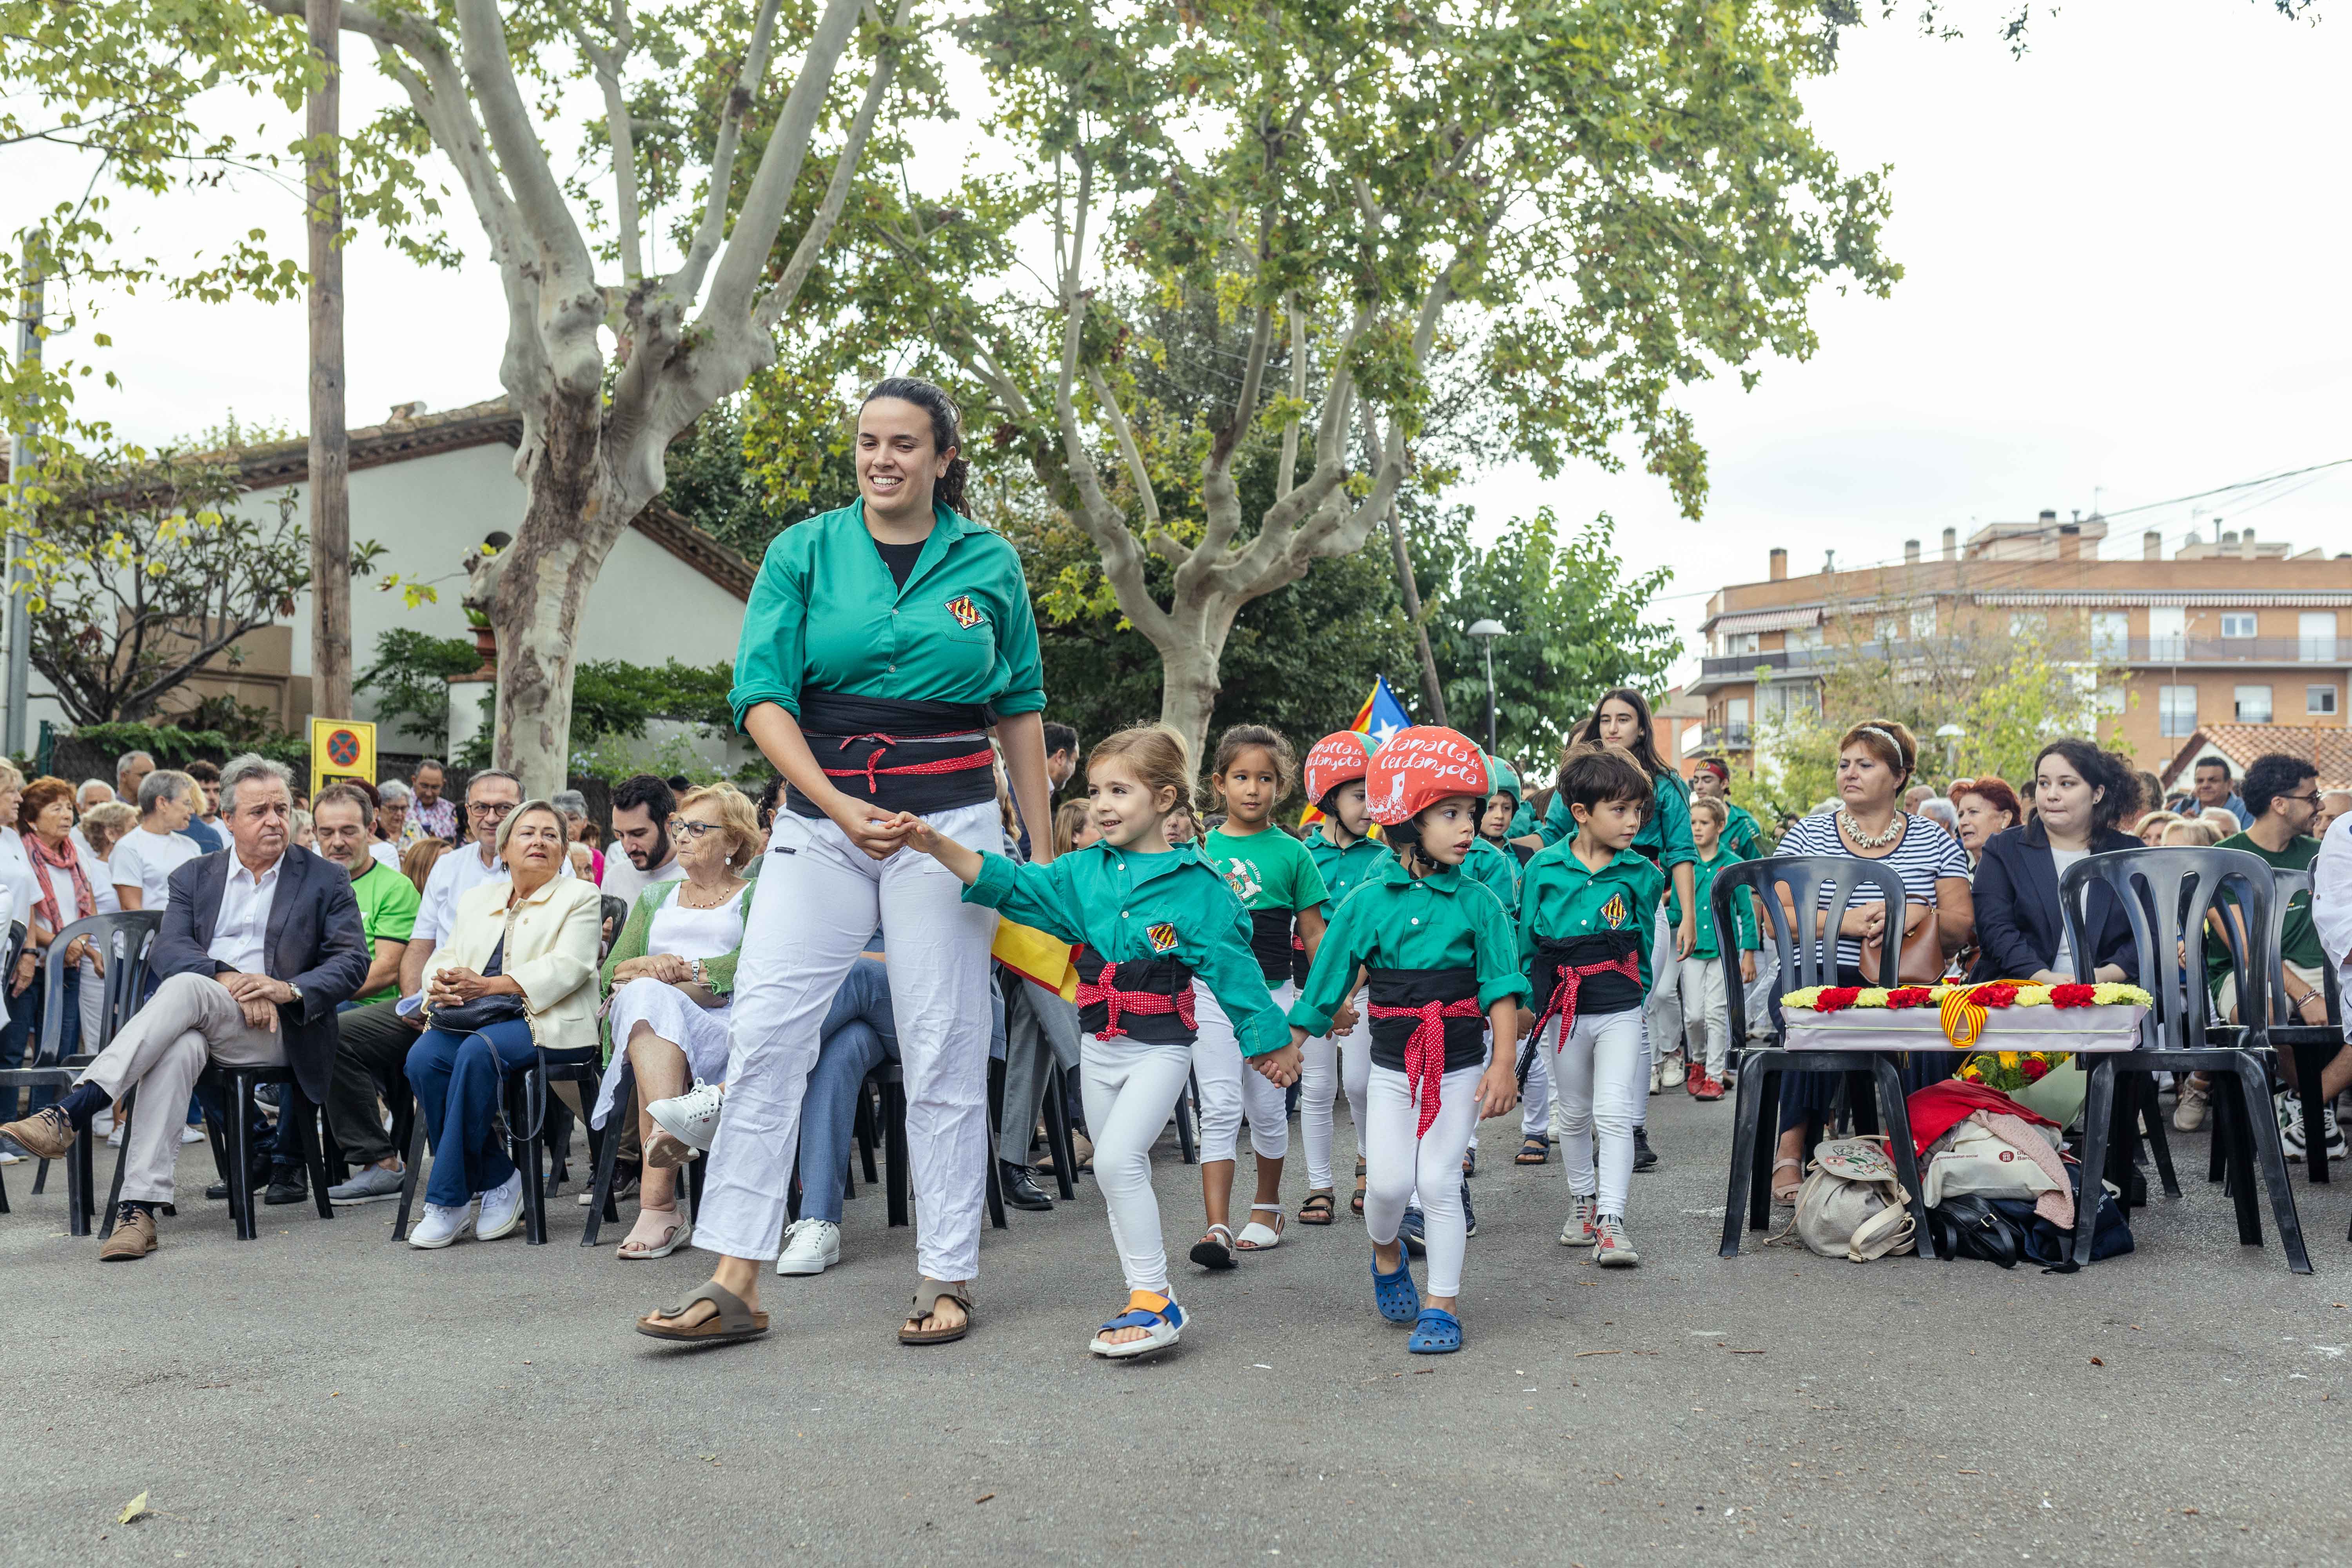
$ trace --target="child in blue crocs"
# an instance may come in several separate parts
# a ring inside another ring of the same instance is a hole
[[[1502,1114],[1516,1105],[1515,1043],[1520,1001],[1529,993],[1508,911],[1496,891],[1464,874],[1491,782],[1485,757],[1474,743],[1452,730],[1415,726],[1398,732],[1372,757],[1365,783],[1370,816],[1383,826],[1397,856],[1364,879],[1339,906],[1290,1016],[1294,1042],[1327,1034],[1332,1013],[1368,973],[1371,1063],[1363,1133],[1368,1187],[1365,1210],[1377,1303],[1385,1318],[1415,1326],[1409,1351],[1443,1354],[1462,1348],[1462,1326],[1454,1312],[1467,1239],[1459,1166],[1476,1119]],[[1413,1288],[1401,1233],[1406,1205],[1417,1188],[1421,1196],[1428,1276],[1425,1300]]]

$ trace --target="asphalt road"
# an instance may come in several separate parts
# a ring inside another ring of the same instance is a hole
[[[1083,1342],[1123,1295],[1095,1194],[986,1235],[976,1331],[961,1346],[910,1351],[892,1338],[912,1279],[910,1235],[887,1230],[878,1191],[850,1203],[843,1265],[819,1279],[767,1280],[775,1331],[751,1345],[680,1352],[633,1334],[631,1319],[705,1277],[698,1254],[640,1266],[580,1248],[568,1190],[554,1246],[528,1249],[518,1237],[423,1255],[390,1242],[390,1205],[318,1221],[308,1208],[268,1210],[260,1240],[238,1245],[223,1207],[196,1198],[210,1162],[200,1145],[181,1164],[183,1209],[143,1264],[99,1267],[93,1241],[66,1237],[61,1194],[28,1197],[29,1166],[6,1172],[15,1214],[0,1218],[0,1296],[11,1410],[0,1428],[0,1563],[321,1564],[731,1563],[1455,1563],[1835,1562],[2319,1563],[2352,1562],[2347,1346],[2352,1346],[2352,1180],[2298,1193],[2318,1275],[2291,1278],[2276,1249],[2241,1248],[2198,1137],[2178,1141],[2188,1196],[2135,1215],[2138,1253],[2068,1277],[1900,1258],[1858,1267],[1779,1247],[1715,1257],[1730,1112],[1672,1095],[1651,1102],[1662,1167],[1635,1178],[1631,1220],[1644,1266],[1604,1274],[1554,1241],[1565,1202],[1560,1169],[1510,1166],[1515,1120],[1487,1123],[1464,1306],[1471,1342],[1454,1357],[1412,1358],[1371,1306],[1360,1225],[1292,1230],[1284,1247],[1215,1279],[1185,1268],[1178,1288],[1195,1321],[1176,1352],[1136,1364],[1097,1363]],[[1199,1222],[1196,1178],[1164,1142],[1158,1187],[1174,1235]],[[126,1525],[117,1516],[140,1493],[152,1511]]]

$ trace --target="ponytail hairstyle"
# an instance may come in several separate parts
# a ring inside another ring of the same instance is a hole
[[[1622,747],[1653,781],[1668,780],[1677,789],[1687,794],[1678,771],[1667,764],[1655,750],[1654,716],[1647,700],[1633,687],[1619,687],[1605,692],[1572,736],[1570,747],[1563,753],[1563,765],[1580,747],[1601,745],[1601,709],[1614,699],[1633,708],[1637,719],[1637,731],[1632,742]]]
[[[1171,787],[1176,794],[1170,811],[1181,807],[1198,816],[1194,803],[1189,750],[1182,737],[1166,725],[1155,724],[1132,727],[1114,733],[1097,744],[1087,758],[1087,769],[1117,759],[1151,791]]]
[[[1220,735],[1211,773],[1212,779],[1222,779],[1245,751],[1256,749],[1265,751],[1274,763],[1278,783],[1277,800],[1287,796],[1298,784],[1298,762],[1291,743],[1278,731],[1267,726],[1245,723],[1228,726]]]
[[[956,513],[966,515],[969,465],[961,453],[961,413],[948,394],[932,383],[911,377],[887,377],[875,384],[861,401],[861,406],[878,399],[892,399],[908,402],[927,411],[931,424],[935,453],[958,452],[932,489],[935,502]]]
[[[2065,737],[2044,745],[2033,761],[2036,774],[2044,757],[2059,755],[2088,784],[2100,793],[2094,802],[2092,816],[2095,831],[2113,830],[2119,820],[2137,812],[2140,805],[2140,783],[2131,761],[2120,752],[2101,751],[2093,742]]]

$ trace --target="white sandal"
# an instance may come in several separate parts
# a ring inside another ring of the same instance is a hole
[[[1274,1249],[1281,1244],[1285,1214],[1280,1204],[1254,1204],[1250,1206],[1253,1215],[1262,1211],[1274,1213],[1276,1224],[1271,1227],[1253,1218],[1241,1231],[1235,1242],[1236,1250],[1250,1252],[1261,1252]]]
[[[629,1250],[635,1238],[625,1238],[615,1255],[619,1260],[633,1261],[659,1259],[669,1256],[690,1239],[692,1226],[673,1205],[669,1211],[640,1209],[640,1220],[647,1214],[657,1215],[667,1212],[675,1217],[666,1239],[649,1246],[637,1242],[638,1250]]]

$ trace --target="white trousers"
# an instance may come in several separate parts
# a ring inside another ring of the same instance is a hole
[[[1093,1137],[1093,1164],[1128,1289],[1168,1295],[1171,1289],[1160,1216],[1151,1183],[1150,1153],[1192,1069],[1192,1050],[1184,1045],[1147,1043],[1125,1036],[1106,1041],[1083,1034],[1080,1040],[1080,1086],[1088,1126]]]
[[[1300,1120],[1308,1188],[1320,1192],[1334,1187],[1332,1165],[1336,1102],[1342,1089],[1348,1098],[1360,1151],[1364,1142],[1370,1037],[1369,1018],[1360,1011],[1352,1030],[1307,1039],[1302,1050]]]
[[[1533,1053],[1525,1083],[1522,1089],[1522,1139],[1549,1134],[1553,1096],[1548,1053],[1539,1048]]]
[[[887,945],[893,1014],[899,1037],[920,1275],[950,1282],[975,1279],[989,1146],[986,1088],[992,1018],[989,973],[996,911],[961,901],[961,884],[933,858],[903,849],[878,863],[856,847],[835,824],[779,812],[748,921],[732,1002],[726,1096],[693,1245],[729,1257],[764,1260],[777,1257],[787,1209],[803,1095],[819,1053],[820,1029],[840,984],[879,925]],[[927,815],[934,829],[969,847],[996,851],[1003,840],[993,802]]]
[[[1730,1043],[1727,992],[1727,957],[1721,955],[1712,958],[1692,958],[1680,963],[1677,983],[1685,1038],[1689,1043],[1689,1060],[1702,1061],[1707,1076],[1719,1079],[1727,1066]],[[1727,961],[1736,967],[1737,958]]]
[[[1563,1041],[1558,1019],[1546,1024],[1547,1043],[1552,1054],[1555,1102],[1554,1126],[1571,1193],[1583,1197],[1598,1193],[1600,1213],[1623,1217],[1634,1152],[1633,1139],[1646,1096],[1647,1054],[1640,1009],[1579,1016]]]
[[[1646,1123],[1647,1079],[1655,1058],[1664,1051],[1678,1047],[1682,1039],[1683,1021],[1678,988],[1680,962],[1675,942],[1675,928],[1668,920],[1662,900],[1655,924],[1651,961],[1652,988],[1640,1013],[1643,1056],[1642,1067],[1643,1102],[1637,1108],[1634,1125],[1639,1128]],[[1554,1090],[1556,1098],[1559,1091],[1555,1079]]]
[[[1204,985],[1195,984],[1195,1010],[1198,1030],[1192,1051],[1193,1070],[1199,1085],[1199,1159],[1202,1163],[1236,1159],[1240,1125],[1246,1115],[1253,1151],[1262,1160],[1286,1159],[1288,1148],[1286,1091],[1244,1063],[1233,1024]],[[1286,1010],[1295,988],[1289,981],[1269,989],[1276,1006]]]
[[[723,1079],[730,1049],[730,1007],[704,1008],[676,984],[643,976],[622,984],[613,994],[607,1011],[614,1053],[605,1068],[589,1124],[601,1129],[614,1111],[620,1080],[629,1063],[628,1047],[639,1022],[648,1026],[656,1037],[678,1047],[686,1058],[692,1083],[717,1082]]]
[[[1415,1139],[1418,1116],[1404,1072],[1375,1066],[1370,1068],[1364,1133],[1367,1167],[1366,1225],[1370,1239],[1381,1246],[1395,1242],[1406,1205],[1419,1188],[1427,1265],[1427,1294],[1444,1299],[1458,1295],[1466,1245],[1466,1222],[1461,1207],[1461,1158],[1477,1124],[1475,1087],[1484,1068],[1473,1065],[1444,1074],[1439,1087],[1440,1108],[1426,1134]]]

